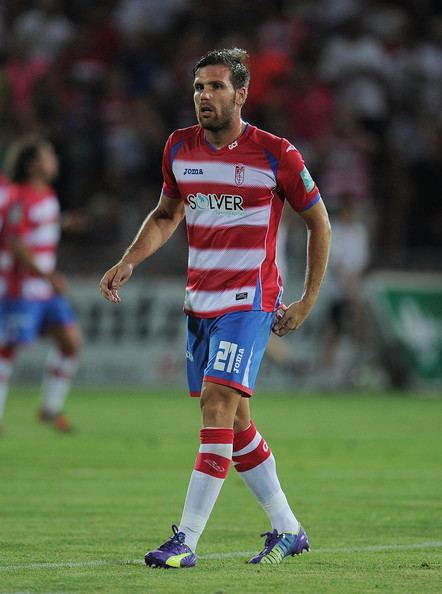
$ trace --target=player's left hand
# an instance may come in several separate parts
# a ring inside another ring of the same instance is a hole
[[[273,333],[280,337],[284,336],[290,332],[298,329],[307,317],[311,309],[311,306],[307,304],[302,300],[291,303],[287,308],[280,310],[275,317],[272,328]]]

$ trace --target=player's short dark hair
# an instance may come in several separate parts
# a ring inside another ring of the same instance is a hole
[[[250,79],[250,73],[247,65],[247,61],[249,57],[248,53],[244,50],[239,48],[232,48],[230,49],[216,49],[209,52],[198,61],[192,70],[193,76],[195,77],[197,70],[203,67],[213,65],[224,65],[230,68],[231,74],[231,81],[235,90],[244,87],[248,87]]]
[[[18,183],[25,182],[29,177],[29,166],[38,156],[39,150],[44,142],[42,138],[28,138],[18,140],[12,143],[8,149],[6,156],[4,169],[6,174],[11,182]]]

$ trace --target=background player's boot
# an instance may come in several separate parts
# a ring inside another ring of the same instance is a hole
[[[280,564],[285,557],[300,554],[305,551],[308,552],[310,548],[307,535],[301,525],[297,534],[291,533],[279,533],[275,530],[261,534],[261,536],[267,536],[263,550],[258,554],[249,560],[248,563],[257,564]]]
[[[71,432],[73,429],[73,425],[69,418],[62,414],[63,413],[54,414],[44,410],[45,409],[40,409],[37,414],[37,418],[40,422],[49,424],[59,431],[64,432]]]
[[[196,556],[185,543],[185,534],[178,531],[177,525],[172,525],[173,536],[156,550],[150,551],[144,557],[146,565],[151,567],[174,568],[187,568],[196,566]]]

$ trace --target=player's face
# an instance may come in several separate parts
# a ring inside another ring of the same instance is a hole
[[[37,161],[38,167],[41,177],[43,177],[45,181],[49,182],[55,179],[58,173],[59,169],[59,163],[58,158],[51,144],[47,143],[43,143],[40,147],[38,153],[38,159]]]
[[[227,66],[221,65],[213,65],[203,67],[197,70],[194,82],[194,101],[197,119],[200,125],[205,129],[216,132],[231,126],[232,120],[236,117],[240,117],[240,111],[245,98],[245,89],[234,90],[231,80],[231,71]]]

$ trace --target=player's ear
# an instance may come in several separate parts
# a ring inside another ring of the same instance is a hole
[[[247,98],[247,94],[248,92],[246,87],[240,87],[242,88],[236,90],[236,102],[239,106],[243,106]]]

